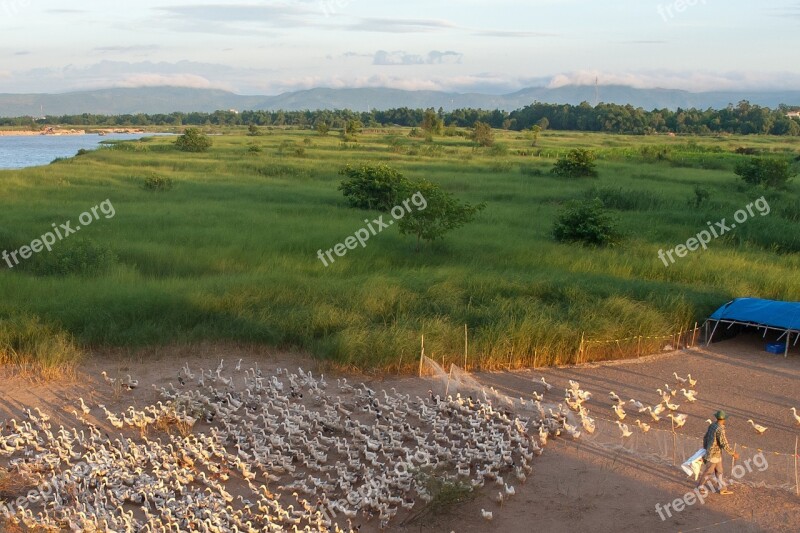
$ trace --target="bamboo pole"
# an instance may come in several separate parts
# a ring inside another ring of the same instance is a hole
[[[424,354],[424,335],[425,334],[421,335],[421,353],[420,357],[419,374],[420,378],[422,375],[423,364]]]
[[[796,495],[800,497],[800,481],[798,481],[798,438],[796,435],[795,456],[794,458],[795,462],[795,470],[796,490]]]
[[[446,401],[448,395],[449,389],[449,385],[451,380],[453,365],[451,364],[450,370],[448,376],[448,380],[446,386],[445,394],[444,397]]]
[[[637,358],[641,357],[641,344],[642,336],[640,335],[638,336],[637,345]]]
[[[691,347],[693,347],[695,346],[696,336],[698,328],[698,322],[695,322],[695,327],[694,327],[692,336]]]
[[[467,371],[467,367],[468,345],[468,333],[467,324],[465,324],[464,327],[465,340],[464,343],[464,370]]]
[[[579,364],[583,355],[584,345],[584,340],[585,332],[582,332],[579,348],[578,352],[576,356],[576,364]]]
[[[534,347],[534,354],[533,367],[534,371],[536,367],[537,355],[537,349],[538,348]]]
[[[673,467],[676,463],[676,454],[677,440],[677,436],[675,431],[674,418],[670,416],[672,425],[673,445],[673,457],[672,461]]]

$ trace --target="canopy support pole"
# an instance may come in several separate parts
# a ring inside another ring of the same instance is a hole
[[[715,325],[712,331],[711,336],[707,339],[707,343],[706,345],[707,347],[710,346],[711,340],[712,340],[715,333],[720,322],[721,321],[717,320]]]

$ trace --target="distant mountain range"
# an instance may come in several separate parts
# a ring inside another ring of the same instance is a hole
[[[189,112],[212,112],[218,110],[286,110],[350,109],[356,111],[382,110],[401,107],[418,108],[442,108],[446,111],[461,108],[499,109],[510,111],[521,108],[534,102],[577,105],[585,101],[593,105],[597,97],[599,102],[631,105],[649,110],[667,108],[722,108],[746,99],[753,104],[774,108],[781,104],[800,106],[800,91],[761,91],[693,92],[663,89],[641,89],[625,86],[600,86],[596,95],[594,86],[564,86],[557,88],[533,87],[503,95],[451,93],[434,91],[412,91],[384,88],[331,89],[323,88],[291,92],[273,96],[240,95],[220,90],[173,87],[118,88],[57,94],[0,94],[0,116],[7,117],[76,114],[86,113],[115,115],[119,114]]]

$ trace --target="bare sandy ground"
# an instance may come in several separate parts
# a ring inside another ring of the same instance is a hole
[[[691,484],[676,467],[656,463],[621,452],[600,449],[583,442],[551,439],[543,455],[535,459],[533,472],[524,485],[517,483],[517,495],[498,506],[491,498],[498,488],[487,486],[470,501],[411,525],[399,526],[400,519],[389,528],[394,531],[454,532],[607,531],[798,531],[800,522],[800,498],[786,491],[753,488],[737,485],[732,496],[711,495],[705,505],[696,505],[663,521],[657,516],[654,505],[668,503],[691,489]],[[553,394],[565,387],[569,378],[578,380],[596,396],[588,405],[593,416],[613,418],[607,391],[614,390],[625,399],[632,397],[653,405],[657,400],[655,389],[673,381],[672,371],[684,376],[689,371],[698,381],[699,401],[691,405],[681,401],[681,412],[689,413],[689,423],[679,431],[701,438],[706,426],[704,420],[721,408],[731,413],[728,434],[731,441],[772,451],[791,451],[800,428],[792,424],[790,406],[800,407],[800,361],[796,355],[788,359],[763,352],[761,340],[742,338],[697,350],[610,364],[477,375],[480,381],[516,397],[542,388],[536,383],[542,375],[555,386]],[[282,367],[321,371],[309,356],[234,345],[201,345],[197,346],[99,353],[84,363],[75,383],[34,383],[8,373],[0,373],[0,424],[11,418],[21,419],[25,407],[38,407],[53,415],[53,425],[76,426],[72,410],[80,397],[93,404],[102,403],[119,412],[132,405],[139,409],[159,399],[151,384],[162,386],[176,381],[180,367],[188,360],[193,368],[212,368],[223,358],[270,371]],[[434,384],[428,380],[415,378],[372,379],[352,377],[376,389],[396,387],[399,391],[422,395]],[[113,377],[131,375],[140,381],[139,389],[116,393],[99,375],[104,370]],[[756,435],[744,421],[751,417],[770,428],[764,436]],[[494,513],[491,523],[480,518],[481,507]]]

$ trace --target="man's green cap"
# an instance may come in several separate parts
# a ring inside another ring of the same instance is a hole
[[[727,415],[725,412],[725,411],[720,410],[715,413],[715,416],[717,420],[723,420],[727,419]]]

